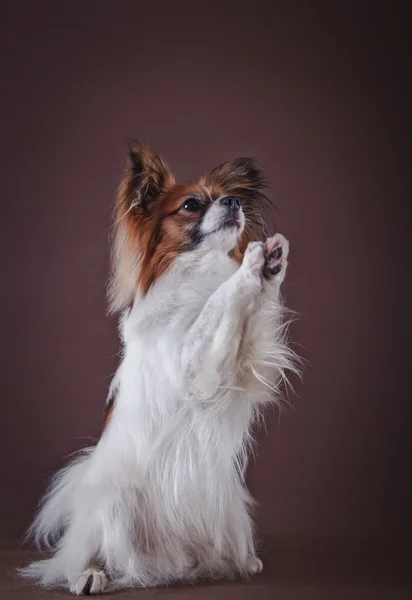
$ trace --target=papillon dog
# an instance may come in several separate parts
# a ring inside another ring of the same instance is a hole
[[[261,171],[252,159],[240,158],[221,164],[194,183],[177,184],[167,164],[145,145],[134,142],[115,205],[111,280],[109,295],[111,313],[120,313],[121,362],[110,388],[105,426],[97,445],[85,450],[54,476],[29,532],[38,546],[48,551],[50,556],[21,569],[21,574],[45,586],[67,588],[77,596],[132,586],[152,587],[179,581],[253,574],[262,571],[262,561],[256,556],[251,508],[253,502],[245,484],[245,472],[252,439],[251,429],[267,403],[280,403],[287,375],[298,370],[298,359],[288,343],[286,311],[279,292],[286,273],[289,243],[280,233],[259,242],[265,183]]]

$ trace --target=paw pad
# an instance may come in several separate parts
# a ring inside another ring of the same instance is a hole
[[[282,270],[285,270],[288,251],[288,241],[281,235],[276,233],[276,235],[266,240],[264,247],[264,252],[265,262],[263,270],[263,274],[266,279],[270,279],[279,274]]]

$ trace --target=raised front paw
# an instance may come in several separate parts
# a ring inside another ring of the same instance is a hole
[[[262,242],[249,242],[244,255],[242,266],[244,270],[248,273],[252,275],[260,278],[264,264],[265,264],[264,246]]]
[[[285,237],[281,234],[277,234],[272,237],[267,239],[264,245],[264,256],[265,260],[263,270],[264,277],[269,280],[274,280],[280,283],[283,279],[286,273],[288,252],[289,252],[289,243]]]

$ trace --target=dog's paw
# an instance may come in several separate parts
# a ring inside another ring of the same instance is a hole
[[[247,566],[246,564],[247,572],[250,574],[255,574],[260,573],[263,569],[263,564],[261,560],[256,556],[252,555],[249,555],[247,561]]]
[[[107,579],[105,573],[100,570],[89,568],[83,572],[75,582],[70,587],[71,592],[76,595],[91,595],[103,593],[107,585]]]
[[[245,252],[242,265],[244,269],[249,274],[253,276],[260,277],[263,267],[265,263],[264,246],[262,242],[249,242]]]
[[[287,259],[289,251],[289,243],[285,237],[281,234],[277,234],[272,237],[267,239],[264,245],[264,256],[265,260],[263,270],[263,274],[265,278],[270,280],[274,279],[279,282],[283,281],[283,279],[286,273],[287,263]]]

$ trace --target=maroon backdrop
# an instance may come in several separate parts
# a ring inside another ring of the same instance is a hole
[[[292,332],[309,364],[302,384],[294,382],[298,395],[281,418],[269,418],[267,432],[261,431],[259,458],[250,468],[249,484],[259,503],[258,520],[260,534],[315,535],[357,534],[393,536],[412,531],[409,458],[411,421],[408,323],[411,304],[407,289],[410,186],[409,179],[408,17],[406,3],[387,3],[386,8],[350,2],[311,3],[205,3],[77,2],[14,2],[3,8],[2,42],[2,233],[1,238],[2,338],[1,501],[2,532],[20,536],[28,523],[47,477],[64,463],[64,457],[99,435],[106,392],[117,363],[116,322],[106,317],[105,291],[108,263],[108,238],[111,206],[125,160],[127,138],[134,137],[147,141],[166,157],[180,179],[191,178],[225,160],[241,155],[257,157],[267,173],[278,212],[267,217],[292,241],[287,293],[290,306],[302,313]]]

